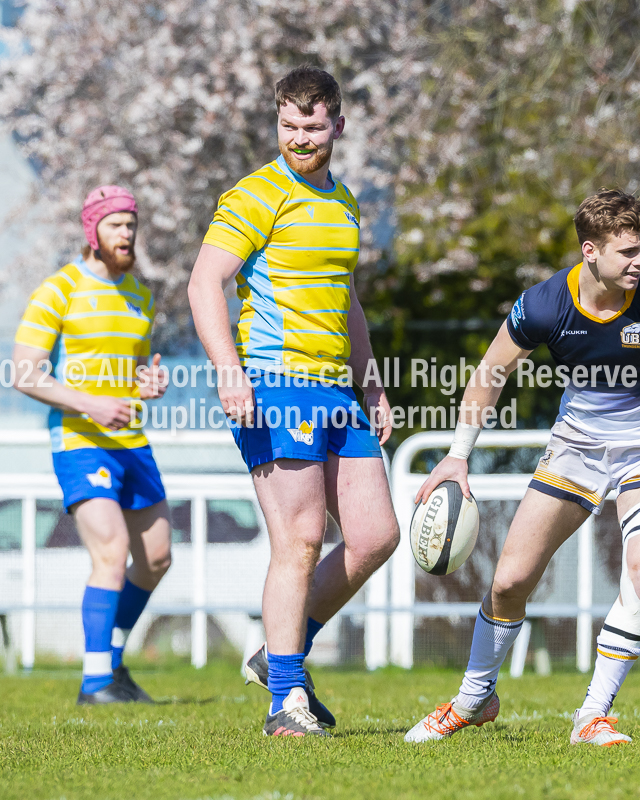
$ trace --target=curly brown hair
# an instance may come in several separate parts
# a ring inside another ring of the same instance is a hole
[[[635,197],[620,190],[602,189],[595,194],[586,198],[580,205],[574,219],[575,226],[580,245],[587,241],[591,241],[599,247],[603,247],[606,243],[609,235],[619,236],[623,231],[640,233],[640,201]]]
[[[311,116],[315,105],[321,103],[325,105],[329,117],[334,121],[340,116],[342,96],[340,88],[335,78],[327,72],[317,67],[308,64],[304,64],[292,70],[275,85],[275,98],[277,109],[288,102],[292,102],[305,116]]]

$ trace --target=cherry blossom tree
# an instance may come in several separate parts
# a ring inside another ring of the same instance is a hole
[[[378,258],[376,228],[393,198],[395,144],[389,121],[409,107],[419,87],[425,38],[420,33],[424,15],[419,2],[331,2],[327,0],[172,0],[163,3],[77,0],[32,0],[16,29],[3,31],[4,42],[13,55],[0,63],[0,114],[15,133],[25,154],[37,165],[40,177],[37,191],[45,198],[49,226],[37,253],[31,253],[25,277],[32,284],[48,266],[52,251],[60,260],[78,251],[82,241],[78,218],[83,195],[99,183],[121,183],[134,190],[142,213],[137,258],[142,277],[152,284],[159,301],[158,327],[167,342],[191,331],[185,285],[219,195],[247,173],[277,156],[273,85],[290,67],[306,61],[324,66],[335,74],[343,86],[348,124],[345,139],[337,144],[334,171],[357,193],[364,193],[363,266],[374,264]]]
[[[347,122],[346,136],[336,145],[334,171],[359,196],[363,214],[361,260],[357,275],[371,322],[382,330],[385,355],[438,346],[431,335],[407,336],[410,326],[475,319],[498,320],[523,288],[575,260],[577,247],[571,221],[578,201],[604,184],[637,190],[640,147],[637,142],[640,79],[637,64],[640,23],[632,0],[297,0],[190,0],[146,1],[31,0],[16,29],[2,29],[3,44],[12,54],[0,61],[0,114],[40,173],[37,192],[49,222],[21,275],[32,286],[49,266],[52,252],[59,261],[78,251],[82,241],[78,217],[83,194],[99,183],[120,182],[135,191],[141,210],[138,267],[159,298],[158,333],[176,349],[193,334],[184,287],[219,195],[241,177],[276,156],[273,85],[291,66],[307,61],[330,69],[342,84]],[[477,355],[492,330],[455,342],[456,347]]]

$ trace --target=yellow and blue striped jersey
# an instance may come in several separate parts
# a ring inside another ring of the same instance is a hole
[[[90,271],[81,256],[45,280],[32,295],[15,337],[16,343],[50,352],[55,376],[61,383],[90,394],[129,398],[138,394],[135,376],[137,358],[150,355],[150,338],[154,314],[154,302],[150,291],[129,273],[114,281],[100,278]],[[149,443],[141,430],[129,426],[117,431],[111,431],[96,423],[87,416],[52,408],[49,419],[53,452],[91,447],[110,449],[145,447]]]
[[[345,373],[350,351],[347,321],[351,275],[356,265],[359,251],[359,210],[356,200],[346,186],[335,180],[331,190],[317,189],[288,167],[281,155],[277,160],[251,174],[222,196],[204,241],[239,256],[245,262],[236,279],[238,296],[242,303],[236,345],[241,365],[291,374],[300,373],[334,383]]]

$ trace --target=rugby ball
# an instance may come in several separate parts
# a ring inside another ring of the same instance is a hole
[[[423,570],[434,575],[446,575],[459,568],[472,552],[476,542],[479,526],[479,514],[475,499],[466,500],[458,483],[454,481],[445,481],[436,487],[424,505],[421,501],[415,508],[411,522],[410,533],[411,547],[416,561]]]

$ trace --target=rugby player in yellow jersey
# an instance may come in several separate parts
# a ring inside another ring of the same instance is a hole
[[[131,193],[119,186],[101,186],[90,193],[83,206],[82,219],[88,243],[81,256],[46,279],[32,295],[15,338],[16,389],[52,407],[50,421],[54,468],[63,492],[65,509],[73,514],[80,537],[89,550],[93,566],[82,604],[85,645],[83,679],[77,703],[152,702],[150,697],[134,682],[122,662],[122,654],[128,635],[144,608],[150,595],[170,565],[170,523],[163,485],[145,435],[132,424],[132,398],[150,399],[163,395],[165,388],[159,374],[159,353],[147,367],[154,310],[152,293],[130,274],[135,260],[134,246],[137,227],[137,206]],[[52,376],[41,370],[50,359],[55,366]],[[128,552],[132,555],[132,565],[127,569]]]
[[[235,420],[234,435],[252,476],[270,534],[271,559],[263,597],[263,617],[268,643],[247,662],[247,678],[269,689],[273,697],[264,728],[265,735],[328,735],[324,729],[335,725],[334,717],[318,700],[304,664],[315,634],[390,556],[400,539],[380,449],[390,432],[389,408],[383,389],[366,386],[367,367],[374,363],[364,315],[356,295],[352,277],[359,250],[359,211],[354,196],[328,172],[333,144],[344,132],[340,89],[332,75],[305,65],[292,71],[276,85],[280,158],[242,180],[221,198],[193,271],[188,293],[198,334],[218,373],[218,391],[225,413]],[[242,304],[236,344],[232,337],[223,289],[234,277]],[[328,511],[340,526],[344,541],[318,564]],[[373,431],[347,383],[349,372],[365,392],[365,404],[379,419]]]

